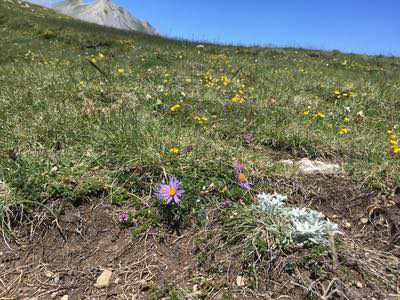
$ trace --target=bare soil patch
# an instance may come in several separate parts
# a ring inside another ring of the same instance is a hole
[[[72,299],[172,299],[176,296],[185,299],[284,299],[308,299],[312,298],[331,299],[396,299],[396,283],[398,290],[400,283],[394,279],[399,268],[399,225],[400,208],[397,202],[397,193],[386,195],[362,191],[344,177],[309,176],[286,184],[293,192],[289,199],[293,205],[308,206],[321,211],[340,225],[344,235],[337,247],[337,265],[333,266],[328,259],[332,254],[315,258],[317,263],[330,272],[319,278],[309,269],[297,269],[287,272],[288,262],[303,265],[305,257],[313,257],[308,249],[299,249],[284,257],[274,257],[272,251],[270,257],[259,262],[259,272],[256,289],[251,283],[249,275],[245,273],[242,258],[243,250],[239,245],[229,248],[219,247],[223,242],[220,232],[223,210],[218,205],[207,212],[208,223],[204,227],[190,226],[178,235],[163,228],[154,228],[139,236],[134,236],[131,228],[121,227],[116,217],[121,208],[96,200],[75,207],[70,204],[53,203],[55,207],[63,207],[57,222],[38,212],[32,225],[25,225],[15,229],[16,237],[10,242],[2,241],[0,245],[0,299],[27,299],[35,297],[39,299],[58,299],[65,295]],[[105,268],[113,272],[110,286],[100,289],[95,287],[96,280]]]

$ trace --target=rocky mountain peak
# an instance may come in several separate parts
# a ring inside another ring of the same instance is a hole
[[[157,34],[156,30],[147,22],[143,22],[133,16],[125,9],[114,4],[112,0],[95,0],[88,4],[83,3],[81,0],[66,0],[53,6],[54,9],[59,12],[81,20],[109,27],[127,30],[131,30],[154,35]]]

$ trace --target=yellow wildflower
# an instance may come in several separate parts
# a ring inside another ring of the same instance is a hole
[[[181,108],[181,105],[179,104],[175,104],[177,105],[173,105],[170,109],[170,111],[175,112]]]
[[[118,69],[117,70],[117,74],[120,76],[124,75],[125,71],[124,69],[120,68]]]
[[[177,155],[180,153],[180,149],[176,147],[172,147],[170,150],[171,153]]]
[[[345,135],[349,133],[349,129],[347,128],[341,128],[338,133],[341,135]]]
[[[245,101],[244,96],[239,93],[237,94],[230,100],[234,103],[244,103]]]
[[[193,117],[195,121],[195,123],[200,125],[204,124],[208,122],[208,118],[199,116],[198,115],[194,115]]]
[[[231,81],[230,80],[226,75],[222,75],[221,77],[221,81],[224,86],[228,86],[229,85]]]

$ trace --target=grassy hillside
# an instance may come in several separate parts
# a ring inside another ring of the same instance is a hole
[[[397,213],[393,192],[400,183],[400,155],[398,148],[400,117],[400,58],[348,54],[300,49],[249,48],[188,43],[109,29],[80,22],[33,5],[19,4],[13,0],[0,0],[0,216],[5,237],[12,234],[17,223],[32,221],[37,211],[50,211],[49,218],[57,218],[62,211],[55,203],[71,203],[77,207],[91,201],[106,201],[128,214],[134,237],[153,230],[185,232],[189,227],[197,233],[200,252],[195,255],[200,266],[212,265],[222,248],[232,250],[237,272],[246,278],[246,291],[240,295],[251,298],[264,288],[266,274],[271,271],[265,264],[275,255],[280,256],[289,276],[299,270],[322,285],[338,278],[344,283],[335,287],[351,298],[353,271],[366,289],[357,293],[378,297],[396,293],[396,268],[383,270],[382,282],[369,273],[376,265],[350,270],[344,265],[333,273],[323,263],[351,253],[343,239],[358,240],[373,253],[371,242],[381,238],[394,241],[391,250],[384,248],[385,258],[396,259],[399,243],[388,230],[378,226],[370,209],[371,203]],[[336,247],[310,248],[307,262],[292,259],[300,253],[290,245],[284,247],[278,237],[272,238],[249,210],[258,192],[277,192],[288,195],[291,203],[320,210],[337,222],[346,234]],[[305,157],[342,164],[344,172],[341,176],[304,176],[281,163],[282,159],[299,159]],[[161,205],[154,195],[162,181],[168,181],[169,175],[179,179],[185,191],[180,205],[173,208]],[[238,184],[233,165],[237,159],[244,165],[244,174],[251,184],[248,191]],[[323,289],[303,283],[292,287],[303,291],[302,296],[317,297]],[[209,245],[211,235],[225,241],[220,248]],[[173,292],[161,288],[152,294],[185,293],[176,285]],[[208,283],[204,288],[206,298],[219,289]],[[358,223],[361,217],[369,218],[368,225]],[[322,265],[311,266],[311,261],[319,259]],[[205,233],[205,224],[217,229]],[[365,236],[357,237],[360,229]]]

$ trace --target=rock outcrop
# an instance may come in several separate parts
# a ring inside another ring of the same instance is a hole
[[[88,4],[83,3],[81,0],[66,0],[62,2],[52,6],[52,8],[61,13],[84,21],[101,25],[120,29],[137,31],[153,35],[157,34],[156,30],[147,22],[143,22],[133,16],[125,9],[116,5],[110,0],[96,0]]]

